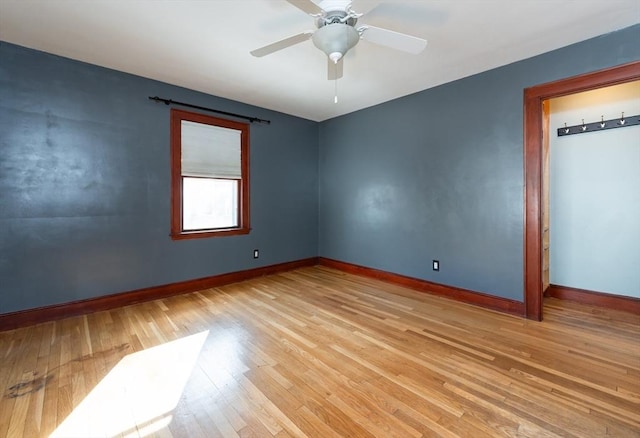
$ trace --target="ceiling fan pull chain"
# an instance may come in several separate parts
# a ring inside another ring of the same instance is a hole
[[[334,103],[337,104],[338,102],[338,79],[337,76],[335,80],[334,91]],[[337,67],[336,68],[337,70]]]

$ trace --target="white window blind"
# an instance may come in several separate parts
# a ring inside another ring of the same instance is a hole
[[[241,179],[241,131],[233,129],[181,120],[181,133],[182,155],[181,162],[182,176],[236,179]]]

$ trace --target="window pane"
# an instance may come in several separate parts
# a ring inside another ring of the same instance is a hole
[[[183,227],[184,231],[195,230],[238,227],[238,180],[183,177]]]

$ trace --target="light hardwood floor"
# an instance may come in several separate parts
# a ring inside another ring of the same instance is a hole
[[[171,298],[0,333],[0,437],[78,436],[241,437],[301,436],[316,437],[562,437],[640,437],[640,316],[548,299],[544,307],[545,320],[539,324],[323,267],[312,267]]]

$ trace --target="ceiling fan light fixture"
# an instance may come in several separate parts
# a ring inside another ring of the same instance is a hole
[[[312,39],[315,46],[321,50],[335,63],[336,63],[346,54],[348,50],[355,46],[358,42],[360,38],[358,31],[352,26],[341,23],[332,23],[321,27],[314,32]]]

